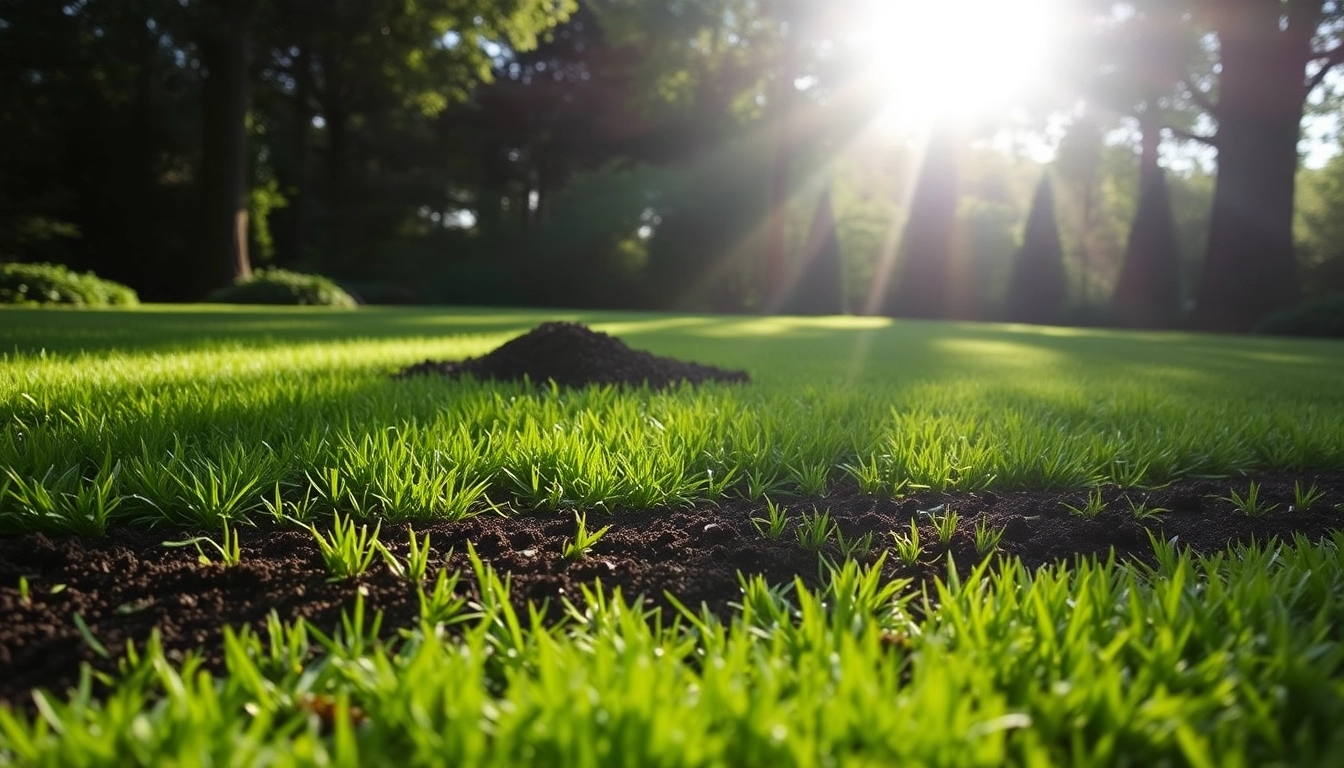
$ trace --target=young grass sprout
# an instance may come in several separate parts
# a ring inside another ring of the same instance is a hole
[[[904,563],[911,565],[917,563],[922,553],[922,548],[917,523],[912,519],[909,524],[909,533],[893,531],[888,534],[892,537],[894,544],[894,549],[899,559]]]
[[[408,555],[404,560],[398,558],[384,545],[380,543],[375,544],[379,553],[390,570],[399,578],[413,584],[421,584],[425,579],[427,574],[430,550],[430,534],[426,533],[422,541],[418,539],[413,528],[408,528]]]
[[[1264,504],[1259,495],[1260,487],[1255,481],[1251,481],[1248,490],[1244,496],[1233,490],[1229,495],[1220,499],[1231,503],[1236,509],[1249,517],[1258,517],[1277,509],[1278,504]]]
[[[309,528],[320,550],[331,581],[339,581],[356,577],[366,572],[379,552],[381,545],[378,539],[381,523],[370,533],[367,525],[356,526],[352,516],[343,521],[338,512],[334,517],[333,526],[329,534],[321,534],[313,525]]]
[[[795,528],[795,534],[801,546],[810,551],[818,551],[836,533],[836,527],[829,512],[819,512],[814,509],[812,515],[803,515]]]
[[[943,546],[947,546],[955,534],[958,526],[959,516],[956,512],[949,510],[942,514],[932,516],[932,520],[939,544]]]
[[[751,519],[752,525],[761,536],[771,540],[780,540],[790,519],[781,505],[777,505],[773,500],[766,498],[767,510],[767,518],[756,517]]]
[[[577,526],[576,534],[574,538],[565,542],[562,553],[566,560],[576,561],[583,558],[596,543],[607,533],[611,526],[607,525],[595,531],[590,532],[587,527],[585,514],[576,513],[575,517]]]
[[[1137,502],[1127,496],[1126,501],[1132,514],[1136,519],[1141,520],[1155,519],[1171,510],[1161,507],[1149,506],[1146,499]]]
[[[163,541],[161,545],[173,548],[194,546],[198,554],[198,562],[204,565],[210,565],[215,563],[202,545],[208,545],[220,556],[219,564],[226,568],[236,566],[241,562],[241,555],[240,544],[236,530],[231,528],[226,518],[223,522],[223,530],[221,540],[217,541],[208,536],[199,536],[179,541]]]
[[[843,558],[850,560],[861,561],[866,559],[871,552],[874,544],[874,535],[870,532],[860,536],[848,537],[836,528],[835,537],[837,545]]]
[[[1100,488],[1096,488],[1089,494],[1085,503],[1080,506],[1076,506],[1066,503],[1062,504],[1073,514],[1087,518],[1093,518],[1099,515],[1103,509],[1105,503],[1102,497],[1102,493]]]
[[[1004,532],[1005,528],[991,526],[986,518],[981,517],[974,530],[974,538],[976,550],[979,555],[984,556],[997,549]]]
[[[1324,491],[1320,490],[1314,482],[1309,488],[1304,490],[1300,481],[1295,481],[1294,486],[1294,501],[1289,511],[1300,511],[1305,512],[1309,511],[1320,502],[1325,495]]]

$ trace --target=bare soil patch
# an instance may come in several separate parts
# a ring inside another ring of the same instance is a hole
[[[162,541],[182,539],[190,532],[123,528],[100,540],[31,534],[0,537],[0,699],[27,708],[33,686],[62,691],[76,682],[80,661],[111,672],[115,664],[92,653],[72,619],[78,613],[99,641],[118,654],[129,640],[142,643],[156,627],[171,655],[202,648],[209,668],[221,666],[222,626],[248,626],[265,635],[265,616],[274,609],[286,621],[301,617],[328,631],[338,625],[340,615],[362,591],[369,609],[385,612],[384,632],[414,625],[418,608],[415,590],[379,564],[357,580],[331,583],[308,531],[264,527],[240,529],[243,564],[233,568],[199,564],[194,550],[164,547]],[[824,498],[783,500],[792,515],[829,510],[846,538],[872,533],[878,545],[863,559],[870,563],[892,542],[888,534],[916,520],[926,550],[917,564],[903,564],[889,556],[883,576],[914,579],[915,587],[944,573],[948,554],[963,570],[981,562],[972,531],[980,519],[1005,531],[994,557],[1014,556],[1033,567],[1112,552],[1123,561],[1151,558],[1150,533],[1205,553],[1231,545],[1301,534],[1314,541],[1340,528],[1344,520],[1344,472],[1260,475],[1262,503],[1278,506],[1261,517],[1246,517],[1220,496],[1246,491],[1250,478],[1182,481],[1155,491],[1104,489],[1105,509],[1094,519],[1071,514],[1063,505],[1083,506],[1087,491],[1041,492],[922,493],[895,500],[841,489]],[[415,525],[418,532],[431,534],[434,569],[468,569],[463,589],[473,590],[466,558],[467,543],[498,570],[511,575],[518,602],[550,600],[550,617],[559,619],[562,598],[579,601],[581,586],[595,583],[666,606],[665,591],[686,603],[726,615],[739,597],[738,573],[760,574],[772,582],[817,584],[820,558],[840,558],[834,540],[815,553],[800,546],[791,527],[779,541],[762,537],[750,521],[765,514],[764,505],[739,500],[679,509],[617,510],[609,515],[589,512],[589,526],[612,524],[612,529],[584,559],[570,562],[560,552],[576,528],[572,514],[481,516],[462,522]],[[942,506],[961,515],[959,530],[947,545],[938,545],[928,510]],[[1325,493],[1310,511],[1290,510],[1295,480]],[[406,526],[383,526],[381,539],[400,556],[406,553]],[[1129,502],[1169,510],[1151,519],[1135,519]],[[31,585],[29,600],[23,599],[16,585],[22,575]]]

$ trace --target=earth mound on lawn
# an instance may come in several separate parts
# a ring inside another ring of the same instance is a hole
[[[649,386],[655,389],[667,388],[683,381],[693,384],[708,382],[747,383],[750,379],[745,371],[724,369],[655,355],[631,348],[619,339],[577,323],[548,321],[523,335],[507,342],[484,356],[455,361],[426,361],[409,366],[395,374],[398,378],[427,374],[438,374],[453,378],[468,376],[481,380],[520,381],[526,379],[539,384],[550,380],[563,387],[582,387],[593,385]]]

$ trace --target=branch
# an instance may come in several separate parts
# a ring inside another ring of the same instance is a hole
[[[1204,111],[1216,117],[1218,112],[1219,105],[1212,100],[1208,93],[1191,81],[1188,76],[1181,81],[1188,91],[1191,101],[1198,107]]]
[[[1196,141],[1211,147],[1216,148],[1220,145],[1216,134],[1211,136],[1198,134],[1188,130],[1169,125],[1165,128],[1170,131],[1173,135],[1181,139]]]
[[[1308,94],[1321,84],[1331,69],[1344,62],[1344,43],[1326,51],[1314,52],[1307,62],[1321,62],[1321,68],[1306,82],[1306,90]]]

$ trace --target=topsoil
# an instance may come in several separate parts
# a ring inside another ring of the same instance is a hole
[[[425,374],[437,374],[452,378],[470,377],[490,381],[530,381],[538,386],[549,381],[563,387],[581,387],[597,385],[635,386],[647,385],[652,389],[665,389],[678,383],[730,382],[743,383],[752,381],[746,371],[728,370],[669,358],[630,348],[621,340],[591,329],[580,323],[543,323],[486,355],[462,360],[426,360],[397,372],[395,377],[402,378]]]
[[[118,655],[128,641],[143,642],[156,627],[172,659],[199,647],[209,669],[222,667],[222,626],[249,626],[266,638],[266,615],[274,609],[285,621],[301,617],[331,632],[360,592],[368,609],[384,612],[383,632],[418,625],[416,589],[397,578],[380,562],[356,580],[332,583],[308,531],[261,526],[241,529],[242,564],[232,568],[198,563],[195,549],[167,548],[161,542],[185,538],[188,532],[121,528],[98,540],[36,534],[0,537],[0,700],[30,709],[33,686],[63,691],[77,682],[79,661],[113,672],[116,661],[98,657],[86,644],[72,618],[80,615],[97,641]],[[1005,531],[994,557],[1014,556],[1030,568],[1113,551],[1119,560],[1150,561],[1152,535],[1206,554],[1236,544],[1302,535],[1315,541],[1340,528],[1344,518],[1344,472],[1260,476],[1262,503],[1277,506],[1262,516],[1248,518],[1222,497],[1246,490],[1250,480],[1186,480],[1154,491],[1104,489],[1105,510],[1093,519],[1071,514],[1063,505],[1083,506],[1087,491],[919,494],[895,500],[842,489],[827,497],[786,502],[792,516],[828,510],[847,539],[873,534],[874,548],[859,560],[871,564],[891,542],[888,532],[905,530],[915,520],[926,552],[916,564],[902,564],[889,554],[882,576],[914,579],[911,590],[944,573],[949,553],[962,573],[982,560],[975,547],[974,526],[982,520]],[[466,555],[468,542],[499,572],[511,574],[516,602],[549,601],[548,618],[560,619],[563,599],[581,602],[581,587],[599,582],[605,592],[619,587],[627,598],[645,597],[649,606],[669,607],[665,592],[691,607],[705,606],[722,617],[740,597],[738,573],[763,575],[771,583],[816,585],[822,559],[840,560],[835,540],[813,552],[798,544],[792,525],[778,541],[757,533],[750,519],[765,515],[764,505],[740,500],[679,509],[629,510],[587,514],[590,528],[610,523],[611,529],[580,561],[565,560],[561,548],[575,533],[571,514],[482,515],[462,522],[415,524],[416,533],[431,535],[433,574],[441,567],[465,570],[461,590],[475,591]],[[948,545],[938,545],[930,516],[954,509],[963,520]],[[1314,485],[1325,494],[1309,511],[1290,509],[1295,481]],[[406,555],[406,525],[383,525],[381,539],[398,556]],[[1129,502],[1168,510],[1151,519],[1136,520]],[[27,600],[16,587],[21,575],[31,584]]]
[[[697,384],[714,381],[719,382],[744,383],[750,381],[746,371],[724,369],[655,355],[631,348],[618,339],[576,323],[548,322],[480,357],[454,361],[425,361],[398,371],[397,377],[436,373],[451,378],[470,377],[483,380],[528,381],[540,385],[550,381],[562,387],[581,387],[596,385],[639,386],[645,384],[654,389],[666,388],[682,382]]]
[[[78,680],[80,661],[111,673],[116,661],[96,655],[75,624],[76,615],[114,656],[158,630],[170,659],[199,648],[208,669],[222,668],[222,627],[250,627],[264,637],[271,610],[287,621],[303,618],[325,632],[335,628],[358,594],[365,595],[366,608],[384,613],[383,632],[418,625],[417,589],[394,576],[381,562],[355,580],[331,582],[309,531],[263,526],[239,529],[243,562],[235,567],[199,563],[194,549],[163,546],[199,532],[118,528],[102,540],[46,535],[0,536],[0,701],[30,709],[35,686],[62,693]],[[1071,514],[1064,505],[1084,506],[1087,491],[922,493],[898,499],[870,496],[842,486],[824,498],[788,500],[793,519],[817,509],[829,512],[848,541],[872,534],[874,547],[857,559],[872,564],[890,543],[889,533],[916,523],[926,551],[913,565],[887,557],[883,577],[913,579],[911,590],[944,573],[949,555],[962,572],[983,560],[975,547],[974,528],[979,521],[1004,530],[994,558],[1019,557],[1029,568],[1112,552],[1121,560],[1151,560],[1151,538],[1172,539],[1198,553],[1300,533],[1314,541],[1339,528],[1344,518],[1344,471],[1258,476],[1266,514],[1248,518],[1225,499],[1234,490],[1245,493],[1250,479],[1187,479],[1154,491],[1104,489],[1105,509],[1093,519]],[[545,602],[547,619],[560,620],[565,600],[580,602],[586,584],[645,598],[649,607],[671,608],[666,595],[726,617],[740,596],[738,574],[761,575],[772,583],[817,585],[821,562],[841,558],[834,538],[816,552],[801,547],[792,525],[778,541],[761,536],[751,521],[767,514],[762,502],[735,501],[673,509],[623,509],[587,515],[590,528],[610,524],[612,529],[582,559],[568,561],[560,553],[576,527],[572,514],[483,515],[465,521],[415,524],[416,532],[431,534],[432,576],[442,568],[463,569],[465,594],[475,591],[466,555],[468,543],[497,570],[510,575],[516,602]],[[678,382],[747,381],[747,374],[677,361],[630,349],[618,340],[570,323],[548,323],[478,359],[413,365],[399,375],[428,373],[575,386],[594,384],[667,386]],[[947,510],[957,511],[963,522],[949,542],[938,545],[931,518]],[[406,525],[383,525],[381,539],[398,557],[407,554]],[[1324,493],[1311,510],[1291,510],[1294,484]],[[1165,510],[1155,517],[1136,519],[1133,504]]]

